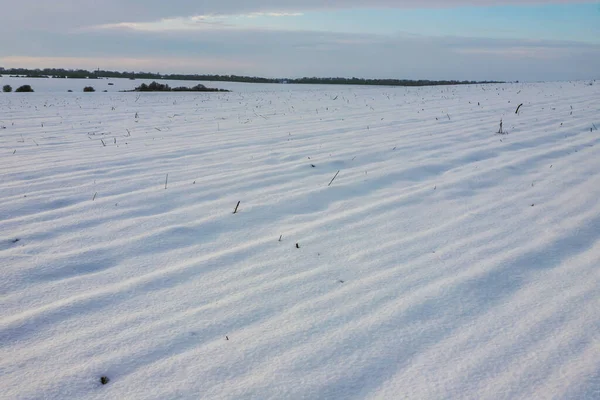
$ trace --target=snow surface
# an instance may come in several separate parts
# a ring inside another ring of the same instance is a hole
[[[0,398],[13,399],[600,399],[600,130],[600,85],[583,82],[418,88],[214,84],[238,91],[230,93],[65,93],[71,80],[46,80],[55,84],[44,93],[0,95]],[[496,135],[501,117],[508,135]]]

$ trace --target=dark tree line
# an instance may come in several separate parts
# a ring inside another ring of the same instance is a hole
[[[228,90],[221,89],[209,88],[201,84],[196,85],[190,88],[186,87],[178,87],[172,88],[167,84],[161,84],[154,81],[148,85],[144,83],[137,87],[131,91],[142,92],[201,92],[228,92]]]
[[[385,79],[342,78],[344,77],[330,78],[307,77],[295,79],[277,79],[235,75],[165,74],[145,72],[111,71],[100,70],[90,71],[79,69],[58,69],[54,68],[38,69],[13,68],[8,69],[0,68],[0,75],[21,76],[36,78],[76,78],[83,79],[116,78],[136,79],[206,81],[217,81],[259,83],[318,84],[368,85],[395,86],[424,86],[447,85],[477,84],[488,83],[503,83],[496,81],[485,81],[427,80]]]

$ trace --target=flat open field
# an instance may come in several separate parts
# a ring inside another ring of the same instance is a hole
[[[45,80],[54,90],[0,96],[0,399],[600,399],[600,83],[578,82],[418,88],[213,84],[233,93],[81,93],[82,82]]]

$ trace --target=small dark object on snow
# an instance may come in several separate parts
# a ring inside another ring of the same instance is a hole
[[[226,340],[229,341],[228,335],[227,337],[226,335]]]
[[[313,164],[311,164],[311,167],[315,168],[316,166]]]
[[[518,114],[520,107],[524,105],[523,104],[522,102],[521,105],[520,103],[516,110],[515,114]]]
[[[21,239],[17,238],[13,240],[12,243],[16,243],[20,241],[20,240]]]
[[[296,248],[299,249],[300,248],[299,243],[296,243]]]
[[[336,178],[340,172],[339,169],[328,185],[328,186],[332,186],[331,185]]]
[[[503,125],[502,118],[500,122],[499,131],[498,130],[497,134],[504,134],[505,132],[503,130]]]
[[[238,210],[239,206],[241,202],[242,201],[238,201],[238,202],[233,213],[234,214],[236,214]]]
[[[104,376],[103,375],[100,379],[101,384],[104,385],[108,384],[110,380],[108,377]]]

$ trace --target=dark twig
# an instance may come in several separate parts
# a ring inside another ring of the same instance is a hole
[[[520,107],[524,105],[523,104],[524,103],[519,104],[515,112],[515,114],[518,114]]]
[[[503,125],[502,118],[500,122],[499,131],[496,133],[500,134],[504,134],[503,129]]]
[[[331,185],[336,178],[340,172],[339,169],[328,185],[328,186],[332,186]]]
[[[238,202],[233,213],[234,214],[236,214],[238,210],[239,206],[241,202],[242,201],[238,201]]]

